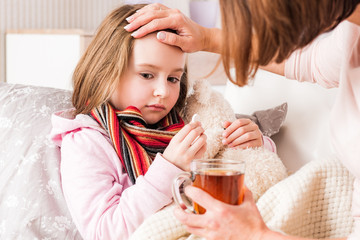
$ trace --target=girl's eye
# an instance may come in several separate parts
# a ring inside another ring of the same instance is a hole
[[[149,79],[153,78],[153,75],[149,73],[140,73],[141,76],[145,79]]]
[[[180,79],[175,77],[168,77],[168,81],[173,82],[171,83],[176,83],[180,81]]]

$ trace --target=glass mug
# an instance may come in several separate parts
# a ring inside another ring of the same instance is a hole
[[[242,203],[244,194],[244,182],[245,164],[243,161],[239,161],[226,159],[196,159],[191,162],[190,167],[190,172],[184,172],[179,174],[174,180],[172,187],[172,192],[175,203],[185,210],[187,209],[198,214],[202,214],[206,212],[206,210],[198,204],[188,199],[184,193],[184,189],[188,184],[199,188],[210,194],[213,197],[223,202],[234,205],[238,205]]]

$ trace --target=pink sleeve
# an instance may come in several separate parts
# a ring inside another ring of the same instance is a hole
[[[263,137],[263,144],[264,148],[268,149],[268,150],[273,152],[275,153],[277,152],[276,148],[276,144],[274,142],[270,137],[264,136]]]
[[[94,130],[88,129],[83,129],[77,132],[67,134],[63,139],[61,151],[61,177],[63,190],[69,210],[78,229],[84,239],[128,239],[131,233],[149,216],[171,202],[172,198],[171,193],[171,185],[173,178],[182,171],[165,160],[158,154],[145,176],[138,177],[135,185],[132,185],[127,175],[123,170],[122,166],[112,146],[106,138],[100,133]]]
[[[342,62],[346,61],[344,54],[347,50],[345,49],[353,46],[344,43],[348,43],[347,35],[342,33],[348,29],[351,23],[344,21],[331,32],[321,36],[305,48],[296,51],[285,61],[285,77],[289,79],[294,79],[300,81],[306,81],[319,84],[327,88],[338,87],[341,67]]]

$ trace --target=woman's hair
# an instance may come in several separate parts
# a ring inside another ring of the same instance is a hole
[[[220,0],[220,5],[222,16],[223,42],[222,43],[222,57],[224,68],[229,79],[234,83],[240,86],[246,85],[249,76],[253,76],[256,72],[259,66],[264,66],[268,64],[272,61],[279,63],[288,58],[293,51],[307,45],[320,34],[332,29],[349,16],[353,12],[360,0]],[[235,64],[236,76],[234,81],[230,74],[230,70],[231,64]]]
[[[96,34],[78,63],[74,71],[73,78],[74,89],[72,97],[72,102],[75,109],[75,114],[88,114],[92,109],[101,105],[109,100],[121,77],[127,68],[134,44],[134,38],[123,28],[128,24],[126,18],[132,15],[139,9],[145,6],[144,4],[136,4],[134,5],[124,5],[111,12],[103,21],[99,27]],[[186,68],[180,82],[180,92],[178,100],[174,107],[179,112],[184,106],[187,93],[187,77]]]

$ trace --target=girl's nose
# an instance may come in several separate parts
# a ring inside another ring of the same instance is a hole
[[[167,77],[159,77],[158,81],[156,81],[156,85],[154,87],[154,96],[160,97],[163,98],[167,96],[169,92],[168,87],[167,81]]]

